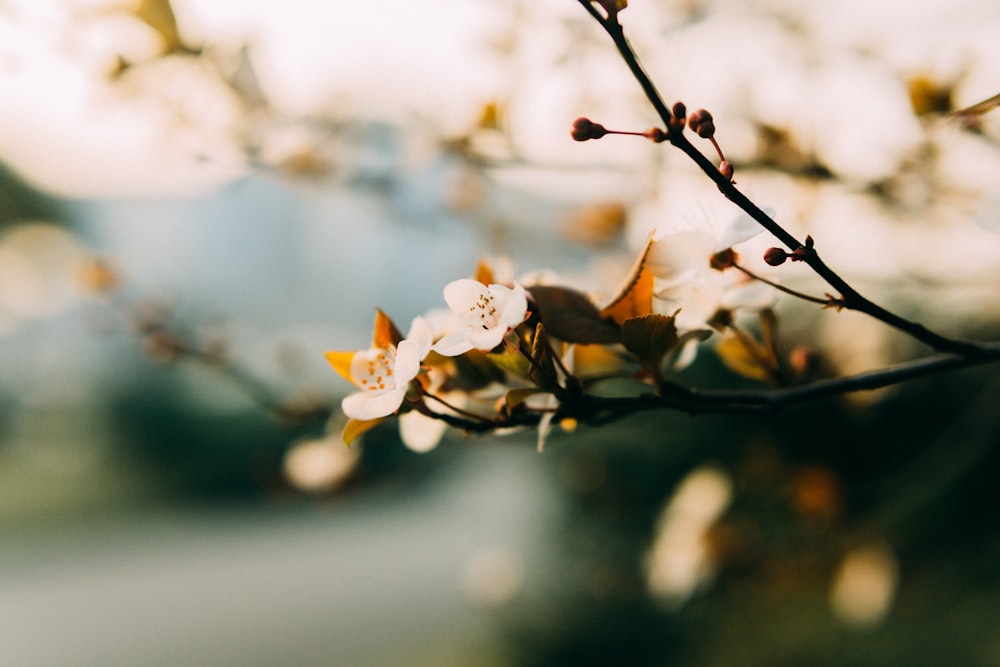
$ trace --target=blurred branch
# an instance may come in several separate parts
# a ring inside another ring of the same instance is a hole
[[[119,275],[102,260],[95,260],[80,270],[84,286],[105,298],[105,302],[142,342],[144,355],[151,361],[165,365],[187,361],[209,370],[229,381],[257,406],[279,421],[295,425],[325,420],[333,410],[332,401],[303,390],[297,397],[291,398],[290,393],[275,390],[267,380],[232,360],[227,353],[225,342],[219,339],[200,337],[175,320],[171,306],[157,303],[148,298],[127,298]]]

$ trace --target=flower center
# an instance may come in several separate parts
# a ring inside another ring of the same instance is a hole
[[[468,319],[470,323],[474,325],[478,324],[483,330],[488,330],[496,327],[499,319],[497,310],[494,304],[495,296],[488,292],[483,292],[469,308]]]
[[[372,350],[366,353],[359,353],[355,355],[355,359],[352,365],[352,376],[358,386],[365,391],[380,393],[395,389],[396,384],[394,377],[395,356],[392,352],[384,350]]]

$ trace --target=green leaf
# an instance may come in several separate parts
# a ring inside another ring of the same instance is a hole
[[[630,318],[623,323],[621,340],[625,347],[640,360],[654,366],[658,366],[663,357],[675,349],[679,341],[674,315],[649,314],[641,317]]]
[[[531,366],[529,360],[519,352],[505,347],[503,351],[499,353],[489,353],[485,356],[497,367],[517,377],[528,379],[531,370]]]
[[[535,307],[548,335],[565,342],[591,344],[612,344],[620,341],[619,329],[614,323],[603,317],[597,308],[585,294],[568,288],[538,285],[528,288],[534,302]]]

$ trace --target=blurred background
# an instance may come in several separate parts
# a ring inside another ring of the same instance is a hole
[[[604,299],[612,294],[653,226],[720,226],[737,213],[687,161],[664,146],[618,136],[579,145],[568,136],[571,120],[583,115],[617,129],[644,131],[658,122],[600,28],[571,0],[322,1],[318,0],[0,0],[0,663],[7,665],[1000,665],[999,378],[989,366],[806,406],[769,418],[643,414],[605,428],[553,434],[540,454],[533,433],[479,437],[450,433],[427,454],[407,450],[390,420],[349,449],[340,442],[339,398],[349,390],[322,359],[324,350],[366,348],[376,305],[400,323],[442,305],[441,288],[487,257],[521,275],[543,272]],[[997,340],[1000,327],[1000,113],[952,114],[1000,92],[1000,10],[985,0],[813,3],[719,0],[634,0],[621,21],[665,99],[711,110],[740,187],[800,238],[811,234],[825,260],[869,297],[946,334]],[[873,321],[781,300],[776,307],[787,345],[807,344],[825,373],[860,372],[927,353]],[[754,387],[705,353],[683,378],[703,386]],[[824,287],[799,266],[784,266],[781,281],[818,294]]]

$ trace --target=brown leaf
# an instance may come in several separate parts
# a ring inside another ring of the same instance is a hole
[[[584,294],[568,288],[553,286],[539,286],[528,288],[547,334],[562,341],[570,343],[586,343],[611,344],[619,342],[619,329],[613,322],[604,318],[589,298]]]
[[[674,315],[649,314],[644,316],[626,320],[622,327],[622,341],[625,347],[642,361],[655,366],[659,365],[663,357],[675,349],[679,341]]]

